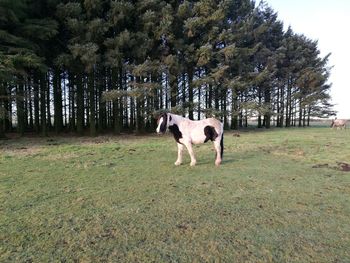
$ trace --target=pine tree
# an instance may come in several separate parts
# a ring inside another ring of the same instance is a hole
[[[55,132],[62,132],[64,123],[72,130],[84,135],[84,129],[88,127],[93,136],[107,128],[119,133],[126,129],[142,132],[154,128],[155,122],[152,116],[154,112],[166,109],[193,118],[201,119],[203,115],[221,117],[226,127],[236,128],[247,125],[249,117],[258,117],[258,126],[269,128],[275,118],[277,126],[308,125],[312,116],[325,116],[333,114],[329,93],[331,86],[328,82],[330,70],[327,65],[328,57],[319,58],[318,43],[295,33],[290,29],[284,32],[275,12],[263,2],[257,5],[248,0],[155,1],[112,1],[74,0],[62,1],[2,0],[0,4],[0,130],[1,135],[12,127],[12,114],[17,117],[17,131],[22,134],[32,129],[46,135],[50,129],[52,112]]]

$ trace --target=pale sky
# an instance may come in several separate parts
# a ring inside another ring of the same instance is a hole
[[[336,104],[334,109],[338,111],[337,117],[350,119],[350,32],[350,0],[336,0],[332,1],[324,0],[265,0],[278,14],[279,19],[283,21],[285,30],[290,25],[294,32],[303,34],[307,37],[314,40],[318,40],[318,45],[322,58],[329,53],[332,53],[328,64],[334,66],[332,70],[329,82],[332,83],[331,93],[332,99],[332,103]]]

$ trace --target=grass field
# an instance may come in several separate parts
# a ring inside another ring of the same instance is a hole
[[[0,141],[0,262],[350,262],[350,170],[350,130],[332,130],[328,128],[309,128],[305,129],[276,129],[269,131],[257,131],[241,132],[239,138],[229,131],[225,135],[224,161],[221,167],[214,167],[214,152],[210,143],[195,147],[197,167],[189,167],[189,155],[185,154],[184,164],[178,168],[173,165],[177,153],[176,144],[170,136],[160,137],[156,136],[140,137],[134,136],[86,138],[82,137],[25,138]]]

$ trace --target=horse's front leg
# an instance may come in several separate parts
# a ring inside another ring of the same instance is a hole
[[[214,140],[214,147],[216,151],[216,156],[215,165],[218,166],[220,165],[222,161],[221,150],[220,140],[216,140],[215,142]]]
[[[178,149],[178,156],[176,161],[175,164],[177,166],[182,164],[182,158],[183,154],[182,156],[184,146],[182,145],[184,144],[177,143]]]
[[[193,150],[192,145],[192,143],[190,142],[186,142],[185,145],[187,149],[190,156],[191,160],[190,166],[194,166],[196,165],[196,161]]]

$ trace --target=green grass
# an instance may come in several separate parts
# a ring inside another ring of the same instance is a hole
[[[238,138],[229,132],[225,134],[225,146],[224,161],[221,167],[215,167],[212,144],[196,146],[197,167],[190,167],[188,153],[184,157],[184,164],[178,168],[173,165],[177,154],[176,144],[170,136],[75,138],[23,138],[16,140],[0,141],[0,262],[229,262],[350,262],[350,172],[341,171],[338,162],[350,163],[350,130],[333,130],[326,128],[309,128],[305,129],[279,129],[257,132],[242,132]]]

